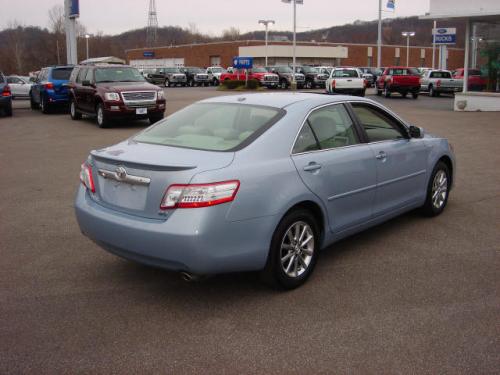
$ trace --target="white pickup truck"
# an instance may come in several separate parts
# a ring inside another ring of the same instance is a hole
[[[331,70],[329,79],[326,82],[326,92],[329,94],[339,93],[344,94],[348,94],[360,96],[365,96],[365,94],[367,83],[363,77],[363,73],[357,68],[340,68],[338,67]]]
[[[463,80],[453,78],[451,72],[447,70],[434,70],[430,69],[423,72],[421,78],[421,92],[428,92],[429,96],[433,97],[438,96],[442,93],[447,93],[451,94],[462,90],[463,86]]]

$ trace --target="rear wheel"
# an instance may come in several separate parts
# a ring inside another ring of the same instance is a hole
[[[450,171],[448,167],[444,162],[440,161],[435,166],[428,184],[426,201],[422,208],[423,212],[428,216],[437,216],[443,211],[446,206],[448,200],[450,184]]]
[[[429,96],[434,97],[436,96],[436,93],[433,86],[431,85],[430,84],[429,91]]]
[[[417,99],[419,95],[418,93],[412,93],[412,97],[413,99]]]
[[[36,110],[40,109],[39,105],[35,102],[31,94],[30,95],[30,107],[32,110]]]
[[[381,96],[382,94],[382,90],[380,90],[377,86],[376,88],[376,92],[377,96]]]
[[[287,214],[281,221],[276,229],[272,238],[270,250],[266,266],[262,273],[264,280],[275,286],[286,289],[293,289],[303,284],[313,271],[319,252],[319,231],[317,223],[310,211],[302,209],[298,209]]]
[[[286,80],[284,79],[283,78],[280,82],[280,88],[283,89],[287,89],[288,85]]]
[[[391,96],[391,92],[389,90],[387,86],[384,86],[384,97],[389,98]]]
[[[98,103],[96,107],[96,113],[97,125],[101,128],[105,128],[109,126],[109,120],[106,115],[104,110],[104,106],[102,103]]]
[[[77,111],[76,106],[74,99],[71,99],[70,102],[70,115],[72,120],[79,120],[82,118],[82,114],[81,113]]]
[[[364,88],[363,91],[362,89],[359,93],[359,96],[364,97],[365,97],[366,91]]]
[[[48,103],[46,98],[42,95],[41,97],[41,101],[40,105],[42,113],[46,114],[50,113],[50,107],[49,103]]]

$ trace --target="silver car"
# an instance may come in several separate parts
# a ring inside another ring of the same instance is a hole
[[[454,177],[455,165],[453,152],[448,141],[409,124],[385,107],[369,99],[304,93],[267,93],[216,97],[192,104],[134,136],[116,145],[92,151],[82,166],[75,206],[77,219],[83,233],[109,252],[135,261],[184,273],[186,278],[236,271],[261,271],[266,280],[283,288],[293,288],[302,284],[312,273],[320,250],[343,238],[416,208],[431,216],[439,215],[445,208]]]

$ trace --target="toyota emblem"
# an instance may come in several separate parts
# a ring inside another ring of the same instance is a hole
[[[121,167],[117,167],[119,168],[116,168],[115,172],[117,179],[122,180],[126,178],[127,177],[127,173],[125,169],[126,168]]]

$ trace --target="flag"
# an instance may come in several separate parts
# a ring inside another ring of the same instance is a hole
[[[386,11],[389,11],[394,12],[395,10],[395,0],[387,0],[386,7]]]

